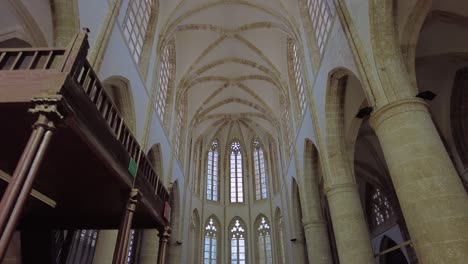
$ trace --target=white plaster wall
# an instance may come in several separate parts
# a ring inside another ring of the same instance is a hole
[[[52,46],[54,42],[53,30],[52,17],[50,5],[50,0],[20,0],[28,10],[36,22],[39,26],[46,39],[49,46]]]

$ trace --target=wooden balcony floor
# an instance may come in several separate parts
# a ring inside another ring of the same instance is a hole
[[[90,119],[91,128],[84,128],[79,125],[81,121],[75,116],[69,115],[61,127],[55,131],[39,172],[33,188],[55,201],[57,205],[53,208],[31,196],[28,200],[20,223],[18,228],[42,228],[47,227],[59,229],[103,229],[118,228],[133,181],[132,176],[125,171],[127,169],[108,161],[119,155],[104,147],[97,151],[95,138],[90,136],[93,123]],[[11,176],[31,132],[31,127],[36,117],[26,111],[31,106],[28,102],[19,104],[0,104],[0,168]],[[154,209],[149,201],[145,200],[137,206],[133,228],[156,228],[162,226],[154,218]],[[4,181],[0,180],[0,195],[4,192],[6,185]]]

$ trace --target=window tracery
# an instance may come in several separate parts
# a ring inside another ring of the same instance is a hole
[[[391,215],[393,215],[393,209],[390,203],[385,195],[381,191],[379,188],[373,188],[370,197],[370,205],[371,215],[372,227],[376,227],[381,225],[390,219]]]
[[[219,183],[218,174],[219,168],[218,166],[219,162],[218,141],[214,140],[210,149],[208,153],[207,164],[207,192],[206,194],[207,200],[216,201],[218,201],[218,181]]]
[[[242,161],[241,146],[238,140],[232,142],[231,146],[230,161],[230,199],[231,203],[240,203],[244,202],[243,185],[243,172]]]
[[[288,38],[288,54],[290,57],[290,65],[289,63],[290,71],[290,77],[293,82],[296,91],[297,97],[297,103],[299,107],[300,115],[301,116],[303,115],[306,109],[307,105],[307,100],[304,80],[302,70],[303,72],[303,67],[300,53],[297,45],[294,40]]]
[[[204,248],[203,263],[206,264],[216,264],[217,262],[217,247],[218,249],[217,233],[218,229],[213,218],[210,218],[205,228]]]
[[[267,187],[266,180],[265,165],[264,152],[258,139],[254,138],[253,142],[254,162],[255,185],[256,195],[256,200],[266,199],[267,197]]]
[[[246,262],[246,240],[245,235],[246,237],[246,232],[245,228],[238,218],[236,219],[232,225],[230,231],[231,237],[230,241],[231,245],[231,264],[245,264]]]
[[[271,239],[270,226],[268,220],[264,217],[263,216],[257,220],[258,244],[258,263],[261,264],[269,264],[273,263],[272,250],[272,243]]]

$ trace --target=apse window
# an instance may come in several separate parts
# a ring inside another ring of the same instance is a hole
[[[231,227],[230,234],[231,240],[230,238],[231,248],[231,264],[245,264],[246,262],[246,247],[245,228],[237,218]]]
[[[241,203],[244,201],[243,196],[243,174],[242,161],[241,146],[239,141],[233,141],[231,145],[230,162],[230,199],[231,203]]]
[[[212,218],[210,218],[208,223],[206,227],[205,228],[204,249],[204,257],[203,255],[204,264],[216,264],[217,258],[217,228]]]
[[[207,162],[207,192],[206,194],[207,200],[216,201],[218,201],[218,168],[219,158],[218,145],[219,145],[217,140],[214,140],[208,153]]]
[[[268,198],[267,197],[267,187],[266,180],[265,165],[264,152],[262,147],[258,139],[256,137],[253,141],[253,146],[254,166],[255,184],[256,196],[256,200],[260,200]]]
[[[257,224],[258,240],[258,263],[261,264],[272,264],[273,262],[272,251],[272,246],[270,230],[270,226],[267,219],[265,217],[261,217],[258,222]]]

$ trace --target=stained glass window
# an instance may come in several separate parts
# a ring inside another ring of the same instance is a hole
[[[230,199],[231,203],[240,203],[244,201],[243,196],[243,172],[242,161],[241,146],[238,140],[231,143],[230,166]]]
[[[244,228],[239,220],[237,218],[231,227],[230,231],[231,243],[231,264],[245,264],[246,262],[246,241],[245,226]]]
[[[371,194],[370,211],[371,209],[371,220],[374,227],[380,226],[381,225],[389,219],[393,213],[393,210],[387,198],[387,197],[384,196],[379,188],[373,188]]]
[[[270,264],[273,262],[272,251],[272,244],[271,239],[270,226],[267,219],[265,217],[261,217],[259,220],[257,229],[258,233],[258,258],[259,264]]]
[[[263,149],[258,139],[255,138],[253,141],[254,161],[255,186],[256,194],[256,200],[266,199],[267,197],[267,189],[265,169],[265,162]]]
[[[214,141],[213,141],[212,145],[208,153],[207,164],[207,200],[218,201],[218,175],[219,167],[218,169],[219,160],[218,145],[218,141],[216,140]]]
[[[203,260],[204,258],[204,264],[216,264],[217,262],[217,228],[213,219],[211,218],[210,218],[208,223],[205,228],[204,249],[204,255]]]

